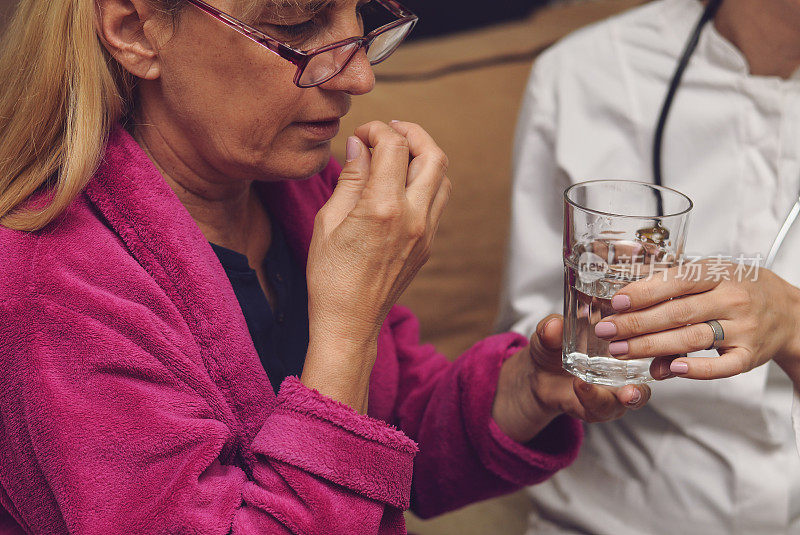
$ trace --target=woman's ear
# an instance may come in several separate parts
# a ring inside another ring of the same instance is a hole
[[[151,31],[145,31],[145,25],[152,27],[157,21],[153,10],[146,0],[96,0],[95,27],[100,40],[112,56],[129,72],[138,78],[152,80],[160,76],[160,67],[157,43],[153,42],[156,34]]]

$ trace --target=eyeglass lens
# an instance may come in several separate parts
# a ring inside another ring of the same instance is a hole
[[[351,43],[313,56],[302,73],[299,82],[300,86],[307,87],[324,82],[340,72],[352,58],[358,49],[358,43]],[[392,54],[403,40],[412,27],[412,21],[378,34],[367,50],[367,58],[373,66],[382,61]]]
[[[302,86],[310,86],[321,82],[331,77],[344,67],[348,63],[359,47],[359,43],[356,42],[313,56],[302,73],[299,83]]]
[[[381,62],[393,52],[400,44],[411,29],[412,22],[409,22],[384,32],[376,36],[369,48],[367,55],[371,64],[375,64]]]
[[[350,43],[313,56],[304,70],[298,82],[300,86],[307,87],[323,83],[340,72],[357,52],[358,43]],[[413,26],[413,22],[410,21],[391,29],[383,32],[376,36],[367,49],[367,57],[371,64],[376,64],[387,58],[400,44]],[[364,35],[396,20],[395,16],[377,2],[370,2],[361,8],[360,13],[363,25]]]

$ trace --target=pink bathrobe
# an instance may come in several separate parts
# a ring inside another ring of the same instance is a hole
[[[50,534],[405,534],[403,511],[409,507],[426,517],[542,481],[574,460],[582,437],[579,423],[560,416],[529,444],[519,445],[504,435],[490,417],[501,362],[526,344],[522,337],[509,333],[482,340],[453,363],[418,340],[418,322],[408,309],[394,306],[382,328],[369,391],[369,417],[305,387],[296,377],[286,378],[276,398],[254,348],[240,308],[224,271],[195,222],[134,140],[120,127],[112,133],[102,167],[64,216],[40,232],[26,233],[0,228],[0,417],[0,532]],[[340,169],[333,160],[321,174],[304,181],[265,184],[262,192],[271,213],[283,225],[297,260],[305,265],[315,213],[330,195]]]

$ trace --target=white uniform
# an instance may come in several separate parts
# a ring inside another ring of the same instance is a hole
[[[546,483],[529,489],[536,506],[529,533],[544,535],[554,533],[706,535],[800,533],[800,464],[791,427],[792,385],[773,363],[734,378],[707,382],[674,379],[653,385],[653,398],[647,407],[612,423],[588,425],[586,441],[578,461]],[[526,92],[515,143],[513,214],[509,263],[499,326],[529,335],[544,315],[562,310],[562,192],[570,183],[607,178],[651,181],[651,143],[663,98],[681,52],[703,8],[696,0],[660,0],[577,32],[550,49],[537,60]],[[665,131],[663,156],[664,184],[686,193],[696,203],[689,225],[686,252],[691,255],[764,256],[800,190],[800,76],[787,80],[749,75],[744,56],[708,24],[678,92]],[[780,276],[800,284],[800,240],[784,254]]]

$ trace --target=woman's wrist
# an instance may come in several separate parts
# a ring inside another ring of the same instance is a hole
[[[786,314],[786,341],[782,346],[780,351],[775,355],[773,359],[784,371],[792,380],[796,386],[800,386],[800,289],[793,286],[786,294],[789,301]]]
[[[322,394],[347,405],[362,414],[366,414],[370,377],[377,353],[377,336],[360,339],[354,339],[350,337],[340,337],[330,334],[321,337],[311,334],[302,374],[300,379],[303,384],[318,391]]]
[[[780,350],[775,355],[772,360],[790,377],[796,386],[800,386],[800,289],[794,286],[786,285],[790,286],[787,292],[784,294],[788,300],[785,316],[786,320],[785,325],[785,341],[781,346]]]
[[[550,409],[538,396],[534,384],[536,380],[536,371],[532,363],[527,347],[504,362],[499,375],[498,384],[492,411],[492,416],[498,426],[507,436],[520,443],[524,443],[531,440],[560,413],[556,410]]]

